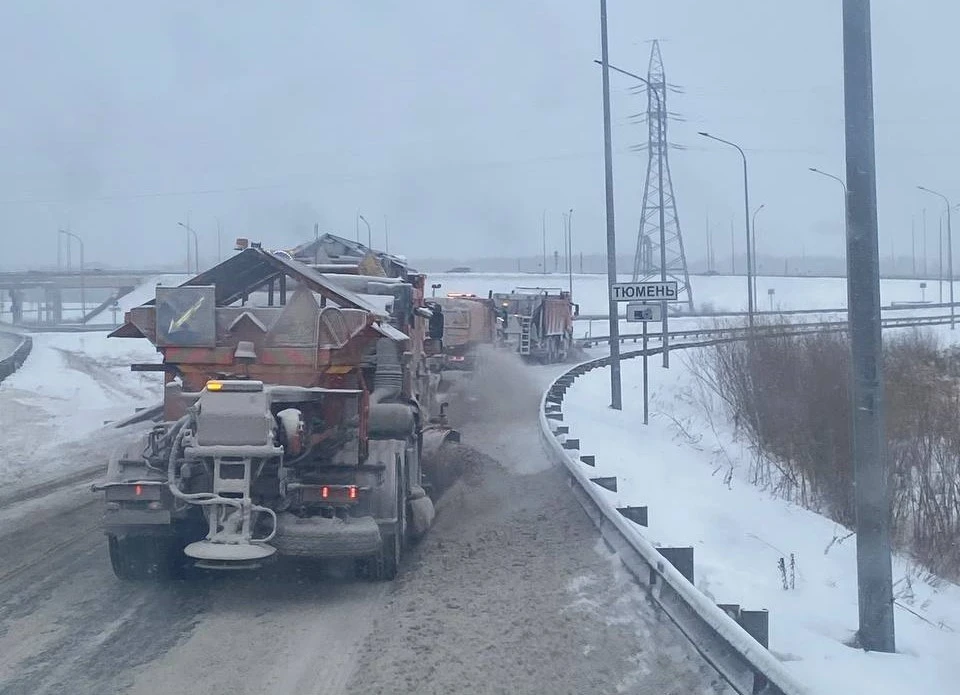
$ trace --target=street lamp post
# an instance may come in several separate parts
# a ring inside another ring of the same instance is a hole
[[[753,213],[751,223],[753,242],[752,253],[755,265],[758,263],[757,246],[757,233],[756,218],[758,213],[765,208],[765,204],[760,204]],[[754,270],[753,286],[754,294],[754,303],[755,307],[758,306],[757,281],[756,283],[757,269],[755,266]]]
[[[568,272],[568,289],[572,299],[572,289],[573,285],[572,274],[572,218],[573,210],[572,208],[566,213],[564,213],[565,225],[565,237]]]
[[[85,289],[84,247],[83,240],[76,234],[67,230],[59,230],[60,234],[66,235],[68,237],[77,240],[80,246],[80,278],[81,300],[81,318],[80,323],[84,323],[86,316]]]
[[[751,232],[748,181],[748,168],[746,155],[739,145],[712,135],[706,132],[698,132],[702,136],[720,142],[736,149],[742,158],[743,166],[744,194],[746,238],[748,297],[748,323],[751,329],[754,325],[754,289],[753,274],[754,274]]]
[[[364,222],[367,228],[368,232],[368,249],[372,250],[372,230],[370,224],[362,214],[358,216],[360,221]]]
[[[952,205],[949,199],[943,194],[922,186],[918,186],[919,190],[926,192],[939,197],[945,202],[947,215],[947,254],[950,312],[951,319],[950,324],[951,330],[955,329],[954,283],[953,269],[952,240],[952,232],[951,217]]]
[[[179,221],[177,224],[187,230],[188,234],[188,253],[189,251],[189,235],[192,234],[194,242],[194,272],[199,273],[198,239],[197,233],[189,225]],[[189,252],[188,255],[188,266],[187,270],[189,275],[190,270],[189,263]]]

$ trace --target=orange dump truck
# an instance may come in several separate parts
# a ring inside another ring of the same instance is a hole
[[[471,294],[458,294],[450,293],[446,297],[433,299],[441,308],[444,322],[443,337],[444,369],[472,371],[478,366],[480,352],[484,346],[493,346],[496,336],[496,320],[495,307],[491,299],[481,297]]]

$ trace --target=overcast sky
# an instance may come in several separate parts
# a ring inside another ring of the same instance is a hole
[[[604,233],[600,91],[598,2],[582,0],[437,0],[326,2],[23,0],[0,3],[0,57],[3,91],[0,119],[0,267],[23,267],[56,262],[56,229],[68,226],[86,240],[86,258],[118,263],[159,264],[183,259],[184,232],[176,223],[187,219],[200,234],[202,263],[216,256],[216,218],[222,222],[224,250],[235,235],[248,235],[278,248],[311,236],[313,227],[353,237],[358,209],[372,223],[378,243],[388,216],[392,250],[416,257],[537,254],[541,212],[547,208],[552,247],[561,248],[560,212],[574,207],[574,251],[603,251]],[[751,160],[751,202],[767,204],[758,221],[761,255],[778,245],[787,253],[842,252],[842,194],[838,185],[807,172],[809,165],[844,174],[840,0],[660,0],[609,0],[612,63],[645,74],[651,38],[660,38],[668,80],[686,91],[670,95],[670,108],[687,120],[670,123],[671,140],[688,148],[670,154],[688,254],[703,257],[706,212],[716,226],[718,255],[728,254],[730,219],[742,230],[742,191],[738,155],[695,135],[702,129],[743,144]],[[873,10],[881,253],[910,254],[910,218],[928,206],[929,254],[936,254],[938,202],[915,190],[917,183],[960,197],[955,106],[960,103],[955,46],[960,7],[946,0],[874,0]],[[618,251],[633,253],[646,159],[628,148],[645,140],[645,129],[628,118],[646,105],[627,78],[612,76]]]

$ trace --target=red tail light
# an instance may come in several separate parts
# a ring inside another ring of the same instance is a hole
[[[358,497],[358,488],[355,486],[349,486],[348,497],[352,500],[356,500]]]
[[[143,492],[143,488],[142,485],[138,484],[134,486],[134,490],[135,496],[142,496]]]

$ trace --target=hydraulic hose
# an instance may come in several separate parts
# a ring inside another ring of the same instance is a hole
[[[171,431],[173,441],[168,458],[167,481],[171,494],[177,499],[201,506],[211,506],[220,504],[233,507],[243,514],[247,514],[251,511],[268,514],[271,518],[273,530],[265,538],[249,538],[250,542],[264,543],[268,542],[274,538],[278,529],[278,521],[275,512],[269,508],[250,503],[246,511],[243,500],[223,497],[212,492],[186,493],[179,489],[176,479],[176,466],[177,456],[187,431],[186,426],[194,419],[191,413],[177,421]]]

